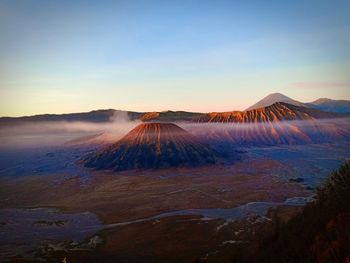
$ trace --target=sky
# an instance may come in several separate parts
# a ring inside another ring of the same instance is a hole
[[[184,110],[201,112],[243,110],[270,93],[279,92],[303,102],[309,102],[321,97],[336,99],[350,99],[350,1],[273,1],[248,0],[236,1],[190,1],[150,1],[127,0],[123,1],[25,0],[0,0],[0,116],[18,116],[38,114],[79,112],[109,108],[138,111]]]

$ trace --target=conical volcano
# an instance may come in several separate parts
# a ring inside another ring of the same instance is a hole
[[[178,126],[172,123],[145,123],[139,125],[128,133],[124,138],[112,145],[89,156],[85,160],[85,166],[97,169],[125,170],[132,169],[164,168],[184,166],[197,166],[209,164],[214,164],[216,161],[217,153],[208,146],[200,142],[197,138]]]

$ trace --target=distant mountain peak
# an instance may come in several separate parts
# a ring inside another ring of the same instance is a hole
[[[297,106],[304,106],[303,103],[302,103],[291,98],[281,93],[275,92],[277,93],[272,93],[268,95],[261,100],[256,103],[245,110],[247,111],[259,108],[261,108],[269,106],[277,102],[282,102]]]
[[[325,98],[320,98],[312,102],[312,104],[319,104],[329,102],[333,101],[331,100],[333,99]]]
[[[274,93],[271,93],[266,96],[267,97],[271,97],[278,96],[286,98],[290,98],[285,95],[281,93],[277,92]]]

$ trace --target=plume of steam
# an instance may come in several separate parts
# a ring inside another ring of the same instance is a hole
[[[131,121],[127,112],[119,111],[115,111],[111,117],[109,122],[98,123],[77,121],[76,122],[62,121],[30,122],[24,122],[19,124],[2,126],[0,130],[0,148],[28,146],[38,147],[52,145],[52,146],[61,145],[68,141],[81,137],[91,135],[104,133],[105,134],[110,134],[110,137],[116,139],[120,138],[140,123],[137,121]]]

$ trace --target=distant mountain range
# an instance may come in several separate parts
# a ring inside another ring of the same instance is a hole
[[[99,110],[83,113],[61,114],[49,114],[19,117],[4,117],[0,118],[0,125],[16,124],[27,122],[63,121],[102,122],[110,122],[114,120],[117,115],[121,116],[126,120],[139,120],[145,122],[225,122],[235,122],[239,123],[260,122],[267,122],[289,120],[299,120],[312,119],[333,118],[350,116],[350,101],[342,100],[320,99],[310,103],[302,103],[279,93],[272,93],[244,111],[217,112],[205,113],[178,111],[150,112],[139,112],[115,110],[111,109],[105,110]]]
[[[210,122],[217,122],[226,123],[230,122],[239,123],[268,122],[291,120],[301,120],[320,119],[341,117],[341,115],[336,113],[320,111],[316,109],[298,106],[282,102],[277,102],[268,106],[246,111],[215,112],[209,113],[172,112],[172,111],[149,113],[142,116],[141,120],[145,122],[156,121],[166,121],[170,122],[183,121],[197,122],[201,123]]]
[[[266,122],[272,122],[288,120],[305,120],[316,119],[331,118],[338,117],[338,114],[334,113],[325,112],[314,109],[303,107],[297,106],[290,104],[282,102],[277,102],[272,105],[242,112],[238,111],[218,113],[211,113],[205,114],[200,117],[198,121],[201,122],[228,122],[243,123]]]
[[[350,113],[350,101],[346,100],[334,100],[325,98],[321,98],[311,103],[305,103],[304,105],[308,107],[314,108],[320,110],[329,112],[344,113]]]
[[[126,117],[130,120],[140,119],[145,113],[134,112],[130,111],[125,111],[110,109],[104,110],[97,110],[88,112],[78,113],[56,114],[46,114],[29,116],[17,117],[0,117],[0,123],[9,122],[9,123],[24,122],[33,122],[56,121],[67,121],[71,122],[71,121],[94,122],[108,122],[112,120],[115,115],[121,114]]]
[[[295,100],[284,95],[280,93],[272,93],[245,110],[251,110],[263,107],[269,106],[277,102],[284,102],[292,105],[304,107],[312,108],[328,112],[341,113],[350,113],[350,100],[334,100],[326,98],[321,98],[309,103],[303,103]]]

